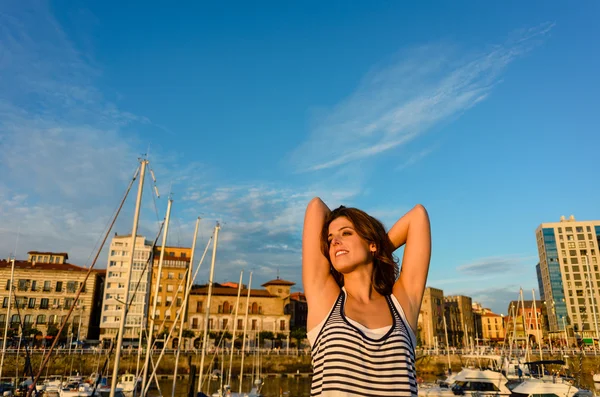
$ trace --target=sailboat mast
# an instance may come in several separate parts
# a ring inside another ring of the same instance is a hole
[[[140,177],[132,230],[132,237],[131,241],[132,247],[128,265],[124,294],[124,302],[122,305],[121,315],[117,337],[117,341],[112,379],[111,380],[111,387],[109,397],[115,397],[115,391],[118,381],[119,363],[122,347],[125,324],[129,294],[129,290],[133,265],[136,240],[141,202],[143,190],[146,166],[149,160],[143,159],[141,161]]]
[[[155,287],[153,298],[152,310],[149,314],[150,320],[150,324],[147,333],[147,343],[145,361],[143,369],[142,384],[142,392],[141,396],[144,397],[145,393],[145,388],[147,380],[148,369],[150,364],[150,359],[152,352],[154,325],[155,315],[160,288],[162,266],[165,252],[165,248],[168,234],[171,209],[172,207],[172,199],[169,199],[168,202],[162,241],[156,278]]]
[[[207,300],[204,329],[201,360],[199,371],[199,377],[198,388],[197,390],[200,394],[202,387],[203,373],[206,350],[206,345],[208,340],[210,308],[214,273],[214,269],[216,257],[217,244],[218,240],[218,235],[220,228],[218,221],[215,227],[215,233],[212,256],[212,259],[209,277],[208,295]]]
[[[231,376],[233,360],[233,356],[235,345],[235,340],[237,329],[237,325],[240,301],[241,290],[242,286],[243,278],[243,269],[240,273],[240,278],[238,286],[238,290],[235,309],[234,321],[234,325],[232,338],[232,342],[230,354],[230,361],[229,366],[228,379],[227,384],[231,387]]]
[[[185,322],[187,311],[187,300],[184,300],[181,310],[180,319],[180,325],[176,355],[174,369],[174,374],[172,388],[172,397],[175,397],[175,391],[177,379],[178,365],[182,342],[183,336],[183,330]],[[200,222],[199,216],[196,221],[195,229],[193,237],[190,259],[188,266],[187,272],[187,276],[186,291],[191,289],[193,279],[192,275],[194,254],[195,250],[198,231],[199,226]]]
[[[251,292],[252,276],[252,272],[250,272],[249,277],[247,296],[244,325],[244,330],[242,346],[242,353],[240,369],[239,393],[239,395],[242,395],[243,375],[243,369],[245,354],[245,349],[247,333],[248,325],[248,315]]]
[[[445,315],[441,317],[443,317],[443,321],[445,333],[446,349],[447,356],[448,362],[448,367],[449,373],[450,375],[451,368],[450,349],[448,338],[448,334],[447,327],[446,319]]]
[[[14,274],[15,264],[15,260],[14,257],[11,261],[11,274],[9,290],[8,306],[7,310],[5,326],[4,333],[2,353],[0,361],[0,378],[1,380],[4,360],[6,348],[7,338],[8,327],[10,319],[10,315],[11,303],[13,291]]]

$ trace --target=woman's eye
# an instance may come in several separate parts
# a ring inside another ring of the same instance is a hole
[[[345,231],[341,234],[344,236],[352,235],[351,234],[351,232],[349,231]]]

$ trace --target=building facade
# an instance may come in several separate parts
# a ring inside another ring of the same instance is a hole
[[[444,298],[445,302],[450,305],[455,305],[458,312],[459,320],[463,335],[461,343],[466,347],[471,344],[476,336],[475,333],[475,328],[472,305],[472,300],[470,297],[461,295],[456,295],[454,296],[448,296]]]
[[[152,243],[143,237],[138,235],[135,240],[135,248],[133,250],[132,235],[114,235],[109,248],[106,279],[104,293],[100,326],[100,339],[105,340],[112,339],[116,337],[120,322],[122,306],[127,303],[132,302],[126,318],[125,329],[123,337],[128,340],[137,340],[141,329],[145,326],[145,321],[148,306],[151,263],[149,262],[152,254]],[[129,262],[133,252],[133,262],[128,297],[124,296]]]
[[[247,337],[253,340],[259,332],[266,331],[278,334],[285,339],[289,337],[291,315],[285,313],[285,305],[289,302],[290,290],[295,283],[277,278],[262,285],[266,289],[251,289],[249,302],[247,288],[243,287],[241,291],[237,321],[236,339],[242,335],[244,330],[246,307],[248,307]],[[226,286],[214,283],[212,291],[208,327],[208,332],[219,333],[225,332],[232,334],[234,329],[235,305],[238,292],[237,284],[231,283]],[[188,328],[195,333],[194,345],[197,347],[205,327],[205,316],[208,293],[208,285],[193,286],[190,297],[188,308]],[[178,344],[175,339],[172,344]]]
[[[154,332],[155,334],[164,330],[169,330],[173,324],[178,311],[182,309],[185,295],[185,289],[187,285],[187,269],[190,263],[191,252],[191,248],[177,247],[165,247],[160,279],[157,279],[161,247],[155,247],[154,254],[150,294],[149,313],[154,305],[156,286],[158,284],[158,292],[156,304],[156,310],[154,314]],[[176,330],[179,330],[178,324]]]
[[[418,336],[419,342],[422,347],[432,348],[445,343],[445,337],[443,320],[444,318],[444,298],[443,291],[439,289],[431,287],[426,287],[424,293],[418,319]]]
[[[567,220],[563,215],[559,222],[543,223],[536,229],[536,239],[539,257],[538,283],[547,309],[549,328],[550,332],[557,333],[568,329],[570,333],[574,333],[590,343],[592,339],[596,339],[598,330],[600,327],[598,305],[600,282],[600,272],[598,267],[599,257],[600,231],[600,221],[578,221],[571,215]]]
[[[510,301],[508,308],[508,315],[504,317],[504,324],[507,340],[510,342],[523,343],[528,338],[530,342],[538,343],[545,338],[546,332],[545,327],[546,311],[542,301],[524,300],[526,301]]]
[[[290,329],[297,329],[302,328],[306,330],[307,328],[307,318],[308,308],[305,294],[301,292],[295,292],[289,295],[289,302],[286,306],[285,314],[290,314],[291,317],[290,322]]]
[[[484,308],[478,303],[473,303],[473,311],[475,322],[475,332],[477,336],[477,340],[481,340],[485,343],[494,343],[503,342],[505,337],[504,320],[504,316],[494,313],[488,308]]]
[[[38,335],[52,339],[56,334],[62,323],[66,320],[66,327],[63,332],[64,336],[73,340],[98,339],[99,302],[105,276],[105,269],[93,270],[87,280],[84,279],[89,269],[68,263],[68,253],[61,253],[30,251],[27,260],[15,260],[11,294],[11,278],[12,260],[0,260],[0,298],[2,302],[2,312],[0,312],[0,326],[3,330],[7,321],[12,334],[22,334],[26,336],[39,332]],[[78,300],[74,300],[78,291],[84,282],[83,288]],[[71,308],[74,308],[68,319],[67,316]]]

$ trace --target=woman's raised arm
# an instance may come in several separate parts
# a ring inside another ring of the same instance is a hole
[[[302,277],[304,290],[309,308],[307,330],[311,329],[319,323],[331,307],[331,298],[335,299],[339,293],[339,288],[330,272],[330,264],[328,260],[321,251],[321,232],[326,218],[330,212],[329,208],[325,204],[320,198],[315,197],[308,204],[305,215],[302,239]]]
[[[431,251],[431,233],[428,213],[422,205],[417,205],[397,221],[387,234],[396,249],[405,245],[401,266],[400,275],[393,288],[393,293],[401,303],[413,330],[417,329],[418,316],[425,287],[430,263]]]

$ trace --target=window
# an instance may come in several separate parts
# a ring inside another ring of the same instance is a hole
[[[286,329],[286,325],[285,320],[280,320],[280,329],[281,331],[285,331]]]
[[[3,300],[3,306],[1,307],[6,308],[8,307],[9,300],[9,297],[4,297]]]
[[[572,257],[571,260],[571,264],[576,264],[578,263],[578,259],[576,257]]]
[[[202,311],[202,307],[203,303],[202,301],[197,301],[196,304],[196,312],[200,312]]]
[[[170,272],[169,271],[167,278],[170,279],[174,279],[174,273]]]
[[[578,233],[582,233],[583,231],[583,227],[579,226],[577,227],[576,228],[576,232]]]
[[[181,258],[186,258],[186,253],[181,253]]]
[[[62,292],[62,281],[57,281],[56,286],[56,287],[55,291],[58,292]]]
[[[585,235],[583,234],[577,234],[577,240],[585,240]]]
[[[257,320],[256,319],[252,319],[252,325],[251,330],[256,330],[257,322]]]
[[[569,255],[571,256],[575,256],[577,255],[577,251],[575,250],[569,250]]]
[[[72,298],[66,298],[64,301],[64,309],[70,309],[73,304],[74,299]]]
[[[31,309],[35,308],[36,298],[29,298],[28,307],[29,308]]]
[[[41,301],[40,305],[40,309],[48,309],[49,299],[47,298],[42,298]]]
[[[36,291],[36,285],[37,287],[36,283],[37,284],[35,280],[33,280],[31,284],[31,291]]]
[[[239,330],[243,329],[243,321],[242,319],[238,319],[238,323],[237,328]]]
[[[68,281],[67,284],[67,292],[71,293],[75,293],[77,290],[77,282],[73,281]]]
[[[586,248],[586,244],[585,241],[581,241],[578,243],[578,247],[581,248]]]
[[[177,296],[176,305],[177,307],[181,307],[182,305],[182,298],[178,297]]]
[[[569,242],[568,244],[568,248],[575,248],[575,243],[573,242]]]
[[[46,322],[46,316],[42,314],[43,315],[38,315],[36,321],[37,324],[45,324]]]
[[[11,286],[10,281],[10,279],[7,279],[6,286],[5,288],[7,291],[10,290],[10,284]]]
[[[183,279],[184,275],[183,273],[179,273],[178,276],[178,277],[180,280]]]
[[[51,281],[44,281],[43,291],[46,292],[52,291],[51,290]]]
[[[227,329],[228,323],[228,319],[226,318],[225,317],[222,321],[222,328],[223,330]]]
[[[174,286],[172,285],[167,285],[167,292],[173,292],[174,288]]]
[[[198,327],[198,320],[197,318],[193,318],[192,321],[191,328],[193,329],[197,329]]]
[[[29,280],[18,280],[18,290],[21,291],[27,291],[29,282]]]

